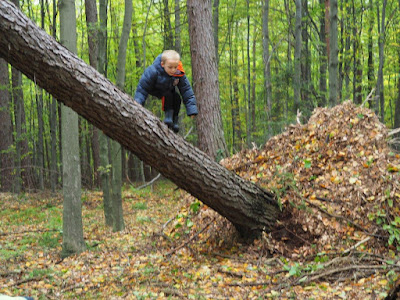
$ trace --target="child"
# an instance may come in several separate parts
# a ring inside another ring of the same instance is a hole
[[[179,54],[173,50],[166,50],[156,58],[152,65],[145,69],[137,87],[134,99],[143,106],[149,93],[150,94],[162,99],[162,108],[165,113],[164,123],[176,133],[179,131],[178,118],[181,102],[181,95],[186,109],[187,115],[193,117],[198,114],[195,96],[183,69]],[[177,93],[176,88],[180,91]]]

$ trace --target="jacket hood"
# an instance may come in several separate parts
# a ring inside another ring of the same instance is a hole
[[[161,54],[157,56],[153,63],[153,64],[159,72],[165,72],[164,68],[161,65]],[[174,77],[182,77],[186,74],[185,73],[182,62],[180,60],[177,68],[177,72],[175,73]]]

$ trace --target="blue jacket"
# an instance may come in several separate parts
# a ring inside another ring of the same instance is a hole
[[[198,113],[195,96],[191,86],[182,68],[177,72],[176,76],[169,76],[161,65],[161,54],[155,60],[152,65],[146,68],[138,84],[134,98],[140,104],[144,105],[148,95],[149,94],[161,99],[169,90],[173,89],[173,84],[176,79],[179,79],[177,86],[183,99],[183,102],[186,108],[187,115],[197,115]]]

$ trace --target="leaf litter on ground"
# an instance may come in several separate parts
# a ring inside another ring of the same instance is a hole
[[[264,232],[261,237],[250,244],[242,243],[231,223],[171,183],[160,180],[150,189],[138,190],[126,187],[123,192],[126,229],[122,232],[114,233],[104,225],[102,209],[102,193],[94,191],[84,191],[83,198],[84,236],[88,249],[82,254],[60,259],[62,236],[62,197],[45,194],[28,194],[18,197],[8,194],[0,194],[0,294],[29,295],[39,299],[320,299],[384,299],[399,273],[400,265],[398,256],[400,219],[399,155],[387,146],[387,130],[371,110],[346,102],[331,109],[317,108],[306,125],[291,125],[281,134],[272,138],[260,149],[245,150],[220,162],[227,168],[275,193],[282,206],[283,215],[272,232]]]

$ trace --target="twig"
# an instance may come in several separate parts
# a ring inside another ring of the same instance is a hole
[[[8,286],[8,288],[13,286],[17,286],[28,282],[35,281],[40,281],[43,277],[47,277],[45,276],[38,276],[30,278],[20,280],[12,284],[6,285],[7,288]]]
[[[373,88],[364,101],[361,105],[362,108],[364,106],[366,102],[370,101],[372,97],[372,95],[375,91],[375,88]]]
[[[320,273],[308,278],[309,275],[305,275],[298,279],[294,284],[294,285],[303,284],[303,285],[315,281],[333,274],[343,272],[357,270],[362,270],[360,269],[367,270],[387,269],[391,267],[394,268],[400,268],[399,266],[377,265],[351,265],[345,267],[337,268],[333,269],[323,272]]]
[[[388,136],[394,135],[400,132],[400,128],[395,129],[391,130],[388,134]]]
[[[370,233],[364,228],[356,223],[345,217],[339,215],[335,215],[330,213],[317,205],[311,202],[306,199],[304,199],[305,202],[316,208],[325,214],[331,217],[335,218],[339,220],[342,220],[351,224],[358,229],[362,231],[366,234],[377,238],[384,238],[384,236],[379,235],[371,233]]]
[[[186,246],[194,239],[204,231],[208,228],[211,223],[214,222],[215,218],[213,218],[210,222],[206,224],[202,230],[197,233],[184,243],[179,246],[178,247],[173,249],[167,253],[166,252],[165,256],[169,256],[177,251],[182,248]]]
[[[61,230],[57,229],[51,229],[43,230],[45,229],[40,229],[38,230],[28,230],[17,232],[8,232],[0,233],[0,236],[13,235],[23,234],[28,233],[35,233],[52,232],[58,232]]]
[[[343,250],[343,254],[346,254],[357,248],[362,244],[368,242],[371,238],[371,236],[368,236],[368,237],[360,241],[351,247],[347,249],[344,252]]]
[[[151,185],[157,180],[161,177],[161,173],[160,172],[157,176],[150,181],[141,186],[140,186],[135,189],[139,190],[144,188],[150,185]]]
[[[299,125],[302,125],[300,120],[302,113],[298,108],[297,111],[296,120]]]
[[[185,140],[188,136],[189,136],[193,129],[193,125],[189,130],[184,137]]]

